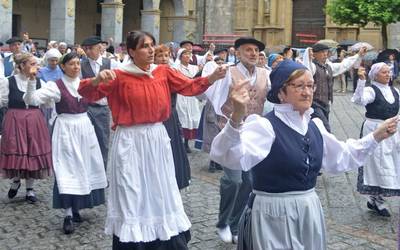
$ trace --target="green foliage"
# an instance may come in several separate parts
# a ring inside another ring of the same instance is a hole
[[[376,25],[380,25],[385,26],[388,24],[400,21],[400,0],[333,0],[327,3],[325,12],[330,16],[335,23],[347,25],[354,25],[365,26],[369,22],[375,23]]]

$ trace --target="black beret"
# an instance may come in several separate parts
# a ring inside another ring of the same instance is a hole
[[[103,42],[99,36],[91,36],[87,38],[82,42],[81,46],[82,45],[83,46],[90,46],[98,44]]]
[[[193,46],[194,44],[192,41],[188,40],[184,40],[180,42],[180,47],[181,47],[185,44],[189,43],[190,44]]]
[[[222,52],[228,52],[228,49],[226,48],[220,48],[222,49],[218,49],[214,51],[215,56],[216,55]]]
[[[17,42],[18,42],[22,43],[23,41],[21,38],[17,37],[13,37],[9,39],[6,41],[6,44],[11,44]]]
[[[329,50],[329,47],[327,45],[319,43],[317,43],[312,46],[313,52],[317,52],[325,50]]]
[[[252,37],[242,37],[238,39],[237,39],[234,44],[235,49],[238,49],[241,45],[246,44],[252,44],[256,45],[259,49],[259,51],[263,51],[265,48],[265,44],[260,41],[259,41]]]

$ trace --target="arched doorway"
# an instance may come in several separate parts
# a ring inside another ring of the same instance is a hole
[[[292,31],[292,46],[299,47],[304,47],[309,46],[314,43],[314,41],[320,40],[325,38],[325,33],[326,17],[323,9],[326,3],[326,0],[293,0],[293,8]]]
[[[159,42],[162,43],[173,41],[174,25],[175,9],[174,4],[172,0],[163,0],[160,2],[160,6],[159,8],[161,12],[160,15],[160,35]]]

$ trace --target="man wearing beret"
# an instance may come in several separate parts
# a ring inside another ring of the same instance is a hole
[[[362,60],[362,56],[364,56],[366,52],[366,48],[362,48],[356,55],[345,59],[340,63],[331,63],[328,59],[328,53],[329,47],[323,44],[317,43],[312,46],[312,48],[308,48],[309,52],[309,58],[304,58],[304,65],[312,72],[316,86],[316,90],[314,94],[312,107],[314,110],[312,117],[317,117],[321,119],[325,127],[329,132],[331,131],[329,121],[330,106],[333,101],[333,78],[349,70],[356,63]],[[312,55],[314,58],[312,61]]]
[[[221,130],[224,127],[232,112],[232,104],[229,98],[229,94],[233,86],[240,83],[247,82],[247,85],[251,99],[247,107],[247,115],[254,114],[262,114],[267,92],[270,86],[269,73],[265,68],[256,67],[259,57],[259,53],[265,49],[265,45],[261,42],[251,37],[241,37],[235,41],[235,48],[237,51],[237,55],[240,62],[236,65],[230,67],[224,79],[219,80],[220,82],[211,86],[205,93],[214,108],[215,112],[218,116],[216,122]],[[224,242],[237,242],[238,228],[238,222],[246,204],[251,190],[251,182],[249,173],[238,170],[233,170],[224,167],[224,174],[220,180],[220,196],[221,194],[219,213],[219,219],[217,225],[217,233]]]
[[[88,78],[92,78],[97,76],[99,72],[105,69],[114,69],[118,67],[118,63],[113,60],[108,59],[101,56],[102,50],[102,40],[97,36],[92,36],[87,38],[82,42],[82,46],[85,52],[87,57],[82,59],[81,64],[81,73],[82,79]],[[103,99],[89,105],[88,114],[94,126],[96,135],[101,149],[102,157],[103,155],[104,166],[106,166],[108,154],[108,150],[110,133],[110,125],[111,119],[110,110],[108,106],[107,99],[103,97]]]
[[[190,62],[189,63],[193,65],[204,65],[206,62],[206,56],[202,56],[198,55],[192,53],[192,58]],[[188,40],[185,40],[180,42],[180,48],[183,48],[192,52],[193,50],[194,43],[192,41]],[[214,54],[215,46],[214,44],[210,44],[210,48],[209,49],[205,55],[207,55],[207,53],[211,53],[212,55]]]

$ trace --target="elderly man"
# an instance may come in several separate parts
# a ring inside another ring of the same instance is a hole
[[[230,66],[225,78],[212,86],[205,92],[214,109],[217,116],[215,123],[218,124],[219,129],[222,129],[225,125],[232,112],[232,104],[229,98],[229,94],[233,86],[246,81],[247,87],[249,89],[251,100],[247,108],[247,115],[254,114],[262,114],[267,92],[270,85],[269,76],[269,71],[264,68],[256,67],[259,57],[259,53],[265,49],[265,45],[261,42],[251,37],[243,37],[235,40],[235,47],[237,55],[240,61],[237,65]],[[220,193],[221,197],[220,204],[219,219],[217,225],[217,233],[224,242],[237,242],[238,228],[238,223],[242,212],[246,204],[251,188],[250,174],[239,170],[232,170],[224,167],[224,174],[220,181]]]
[[[349,70],[355,63],[359,62],[366,53],[366,49],[362,48],[356,55],[345,59],[340,63],[331,63],[328,59],[328,53],[329,47],[323,44],[316,43],[312,46],[312,50],[308,49],[309,55],[304,57],[303,60],[304,65],[312,72],[316,86],[312,107],[314,110],[312,117],[317,117],[321,119],[326,129],[330,132],[329,117],[330,109],[330,105],[333,101],[333,77],[341,74]]]
[[[114,61],[107,58],[102,57],[101,54],[103,49],[102,40],[96,36],[92,36],[87,38],[83,41],[82,46],[86,54],[87,58],[82,59],[81,64],[81,73],[82,79],[96,77],[99,73],[101,71],[105,69],[113,69],[118,67],[118,63]],[[108,149],[110,133],[110,118],[111,120],[110,111],[106,97],[94,103],[89,104],[88,114],[94,126],[97,138],[99,142],[104,162],[104,166],[106,166],[108,154]]]

